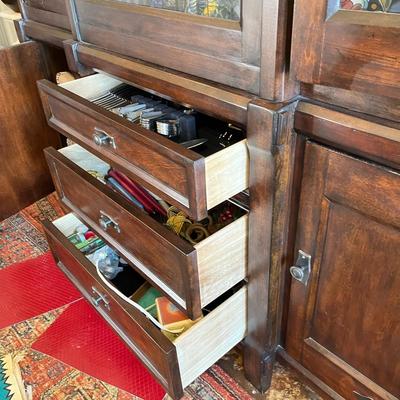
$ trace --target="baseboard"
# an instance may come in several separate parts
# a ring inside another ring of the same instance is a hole
[[[277,353],[277,358],[282,364],[286,364],[295,369],[305,382],[306,382],[322,397],[327,400],[346,400],[313,374],[307,369],[294,359],[280,346],[278,346]]]

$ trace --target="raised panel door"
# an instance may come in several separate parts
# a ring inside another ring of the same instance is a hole
[[[312,262],[311,274],[307,286],[292,278],[287,336],[287,352],[345,398],[357,400],[360,395],[376,399],[396,399],[400,397],[400,365],[398,356],[400,349],[400,175],[395,171],[359,160],[308,142],[306,149],[296,244],[296,251],[301,250],[310,255]]]

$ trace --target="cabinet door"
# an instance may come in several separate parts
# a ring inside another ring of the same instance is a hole
[[[267,97],[279,97],[282,73],[283,69],[277,66],[283,63],[287,0],[273,0],[268,2],[261,0],[156,0],[70,0],[71,13],[75,24],[75,40],[94,45],[99,48],[166,67],[257,94],[261,93]],[[268,43],[263,50],[261,38],[263,34],[268,35]],[[261,78],[260,69],[265,63],[267,68]]]
[[[397,172],[341,154],[318,145],[307,143],[306,149],[296,244],[296,251],[301,250],[311,256],[311,275],[306,285],[292,278],[286,345],[288,353],[346,399],[396,399],[400,396],[400,176]]]
[[[295,13],[292,57],[297,78],[304,83],[319,84],[396,98],[400,98],[400,82],[398,73],[400,65],[400,0],[296,0],[295,5]]]
[[[40,98],[36,85],[36,80],[47,78],[51,79],[49,67],[55,68],[63,63],[59,62],[49,62],[48,54],[42,46],[35,42],[30,42],[14,46],[4,48],[0,50],[0,133],[1,138],[0,147],[0,162],[1,166],[0,179],[0,221],[50,193],[54,189],[43,153],[43,148],[50,146],[59,147],[60,143],[58,134],[49,127],[42,109]]]

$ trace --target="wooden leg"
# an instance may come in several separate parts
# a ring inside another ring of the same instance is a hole
[[[246,378],[261,392],[266,391],[270,386],[277,347],[279,343],[279,336],[282,312],[285,272],[282,262],[286,247],[289,207],[285,204],[289,198],[290,162],[288,158],[292,129],[293,104],[284,107],[259,100],[249,104],[247,129],[250,158],[250,203],[249,226],[248,267],[248,334],[244,342],[244,365]]]
[[[274,357],[274,349],[267,350],[270,328],[268,323],[269,295],[269,278],[273,207],[274,163],[272,152],[274,121],[274,113],[263,107],[262,103],[256,102],[248,104],[248,140],[250,156],[250,204],[249,227],[248,264],[248,335],[244,343],[244,365],[246,377],[259,391],[264,391],[270,386]]]

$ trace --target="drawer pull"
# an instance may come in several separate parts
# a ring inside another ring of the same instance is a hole
[[[97,128],[94,128],[95,133],[93,135],[93,139],[96,145],[101,146],[109,146],[111,145],[115,150],[116,148],[115,139],[104,131]]]
[[[113,219],[105,213],[102,211],[100,211],[101,216],[100,214],[99,223],[101,227],[102,227],[104,231],[106,231],[111,227],[118,233],[122,232],[121,231],[121,230],[118,223]]]
[[[358,391],[353,391],[353,395],[354,394],[356,399],[359,400],[375,400],[371,397],[365,396],[357,392]]]
[[[104,307],[110,310],[110,304],[106,297],[106,296],[101,293],[94,287],[92,287],[92,291],[96,297],[93,297],[92,295],[91,299],[92,303],[97,307],[100,307],[103,302]]]

